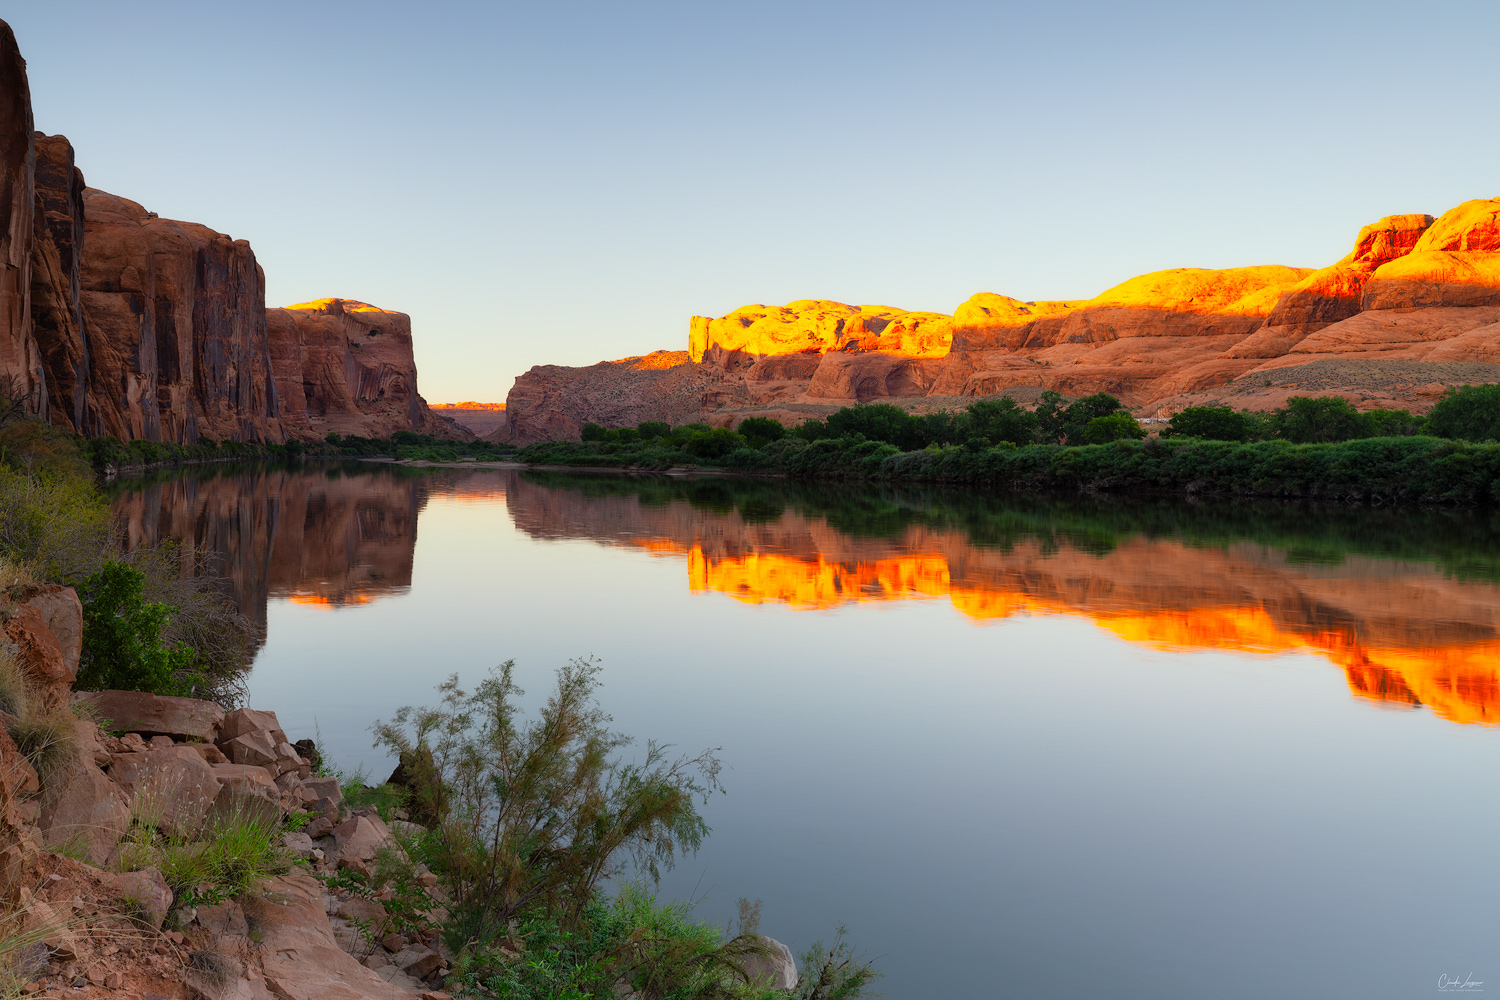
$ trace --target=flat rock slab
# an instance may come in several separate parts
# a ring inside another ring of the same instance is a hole
[[[139,733],[144,736],[165,735],[178,739],[214,742],[225,713],[217,703],[204,700],[154,695],[140,692],[104,691],[100,692],[81,692],[75,695],[75,700],[90,707],[118,730]]]
[[[258,949],[263,958],[264,973],[270,990],[284,1000],[418,1000],[412,991],[388,984],[337,946],[323,903],[321,885],[309,876],[288,875],[266,881],[262,892],[245,902],[246,913],[262,934]]]

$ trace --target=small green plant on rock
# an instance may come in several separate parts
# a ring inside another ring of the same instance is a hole
[[[159,870],[180,906],[212,905],[244,895],[266,880],[293,871],[299,860],[280,844],[280,832],[260,817],[237,812],[210,819],[197,835],[161,833],[163,810],[159,797],[138,793],[132,805],[132,825],[116,851],[116,869],[130,871],[150,866]]]
[[[143,596],[144,573],[124,562],[111,561],[87,579],[79,591],[84,608],[84,628],[82,652],[76,688],[83,690],[115,689],[163,694],[186,694],[192,683],[187,674],[196,654],[192,648],[182,644],[170,646],[162,642],[162,634],[176,608],[163,603],[146,601]]]

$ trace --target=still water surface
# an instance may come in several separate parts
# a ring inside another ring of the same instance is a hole
[[[319,732],[325,756],[382,776],[392,763],[371,747],[368,726],[403,705],[433,703],[433,685],[454,671],[469,682],[510,657],[534,705],[566,659],[593,654],[605,663],[603,702],[621,731],[697,749],[721,746],[729,793],[707,806],[713,837],[663,881],[664,895],[699,900],[698,915],[723,924],[741,896],[764,899],[763,929],[799,950],[843,923],[884,972],[886,997],[1421,997],[1438,994],[1440,977],[1481,980],[1500,991],[1496,769],[1500,714],[1500,530],[1488,514],[1010,499],[974,494],[741,482],[310,464],[297,468],[207,469],[122,488],[116,503],[135,545],[175,538],[211,555],[237,602],[268,629],[249,681],[252,704],[275,709],[293,738]]]

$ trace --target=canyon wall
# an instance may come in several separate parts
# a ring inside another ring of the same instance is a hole
[[[429,412],[418,391],[409,317],[348,300],[326,299],[281,310],[266,310],[264,274],[249,244],[199,224],[165,219],[134,201],[87,187],[68,139],[34,132],[25,65],[9,26],[0,21],[0,394],[22,400],[28,412],[78,434],[191,443],[201,439],[253,441],[320,440],[329,432],[384,438],[400,429],[466,440],[471,432]]]
[[[305,439],[321,440],[329,433],[382,439],[403,430],[461,439],[472,437],[471,432],[432,412],[417,391],[410,316],[353,300],[330,298],[265,311],[276,384],[288,432]]]
[[[472,401],[453,403],[429,403],[429,409],[439,416],[450,419],[480,437],[491,435],[507,426],[506,403],[488,403]]]
[[[1391,215],[1361,229],[1348,256],[1322,270],[1272,265],[1217,270],[1182,268],[1140,275],[1087,300],[1026,302],[990,292],[974,295],[947,315],[815,300],[796,301],[784,307],[746,306],[720,318],[691,317],[687,354],[656,354],[681,360],[657,374],[642,392],[628,360],[581,368],[537,367],[516,379],[504,438],[519,443],[576,435],[583,421],[623,427],[646,419],[730,425],[756,414],[794,423],[856,402],[887,401],[917,412],[961,408],[977,397],[1009,394],[1026,403],[1048,388],[1072,396],[1107,390],[1142,416],[1167,416],[1189,405],[1229,405],[1259,410],[1280,406],[1290,395],[1342,394],[1363,408],[1386,406],[1425,412],[1450,385],[1500,381],[1500,199],[1468,201],[1436,218],[1423,214]]]

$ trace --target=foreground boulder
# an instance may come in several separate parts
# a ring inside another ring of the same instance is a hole
[[[777,989],[791,989],[796,987],[798,979],[796,964],[791,952],[785,944],[761,934],[758,938],[767,950],[764,954],[746,956],[740,964],[752,985]]]
[[[80,848],[91,864],[102,866],[128,828],[131,816],[130,801],[125,792],[98,768],[83,761],[69,774],[64,782],[48,791],[43,797],[38,823],[44,843],[50,846],[74,845]]]
[[[191,836],[200,829],[220,794],[221,784],[211,765],[189,747],[178,746],[115,755],[110,768],[110,776],[131,799],[133,809],[138,816],[152,821],[165,833],[178,836]]]
[[[262,936],[257,951],[261,957],[266,985],[279,1000],[411,1000],[413,994],[383,981],[342,949],[335,940],[325,908],[320,884],[310,876],[290,875],[269,880],[261,894],[244,902],[246,915]]]
[[[223,710],[215,701],[156,695],[139,692],[110,691],[76,693],[75,699],[112,724],[115,729],[137,733],[148,739],[152,736],[163,735],[179,740],[215,742],[218,732],[218,725],[226,718]]]
[[[266,827],[274,827],[281,819],[282,811],[279,791],[264,769],[256,766],[227,763],[210,765],[213,774],[220,782],[219,791],[206,816],[206,824],[222,823],[237,818],[249,819]]]

